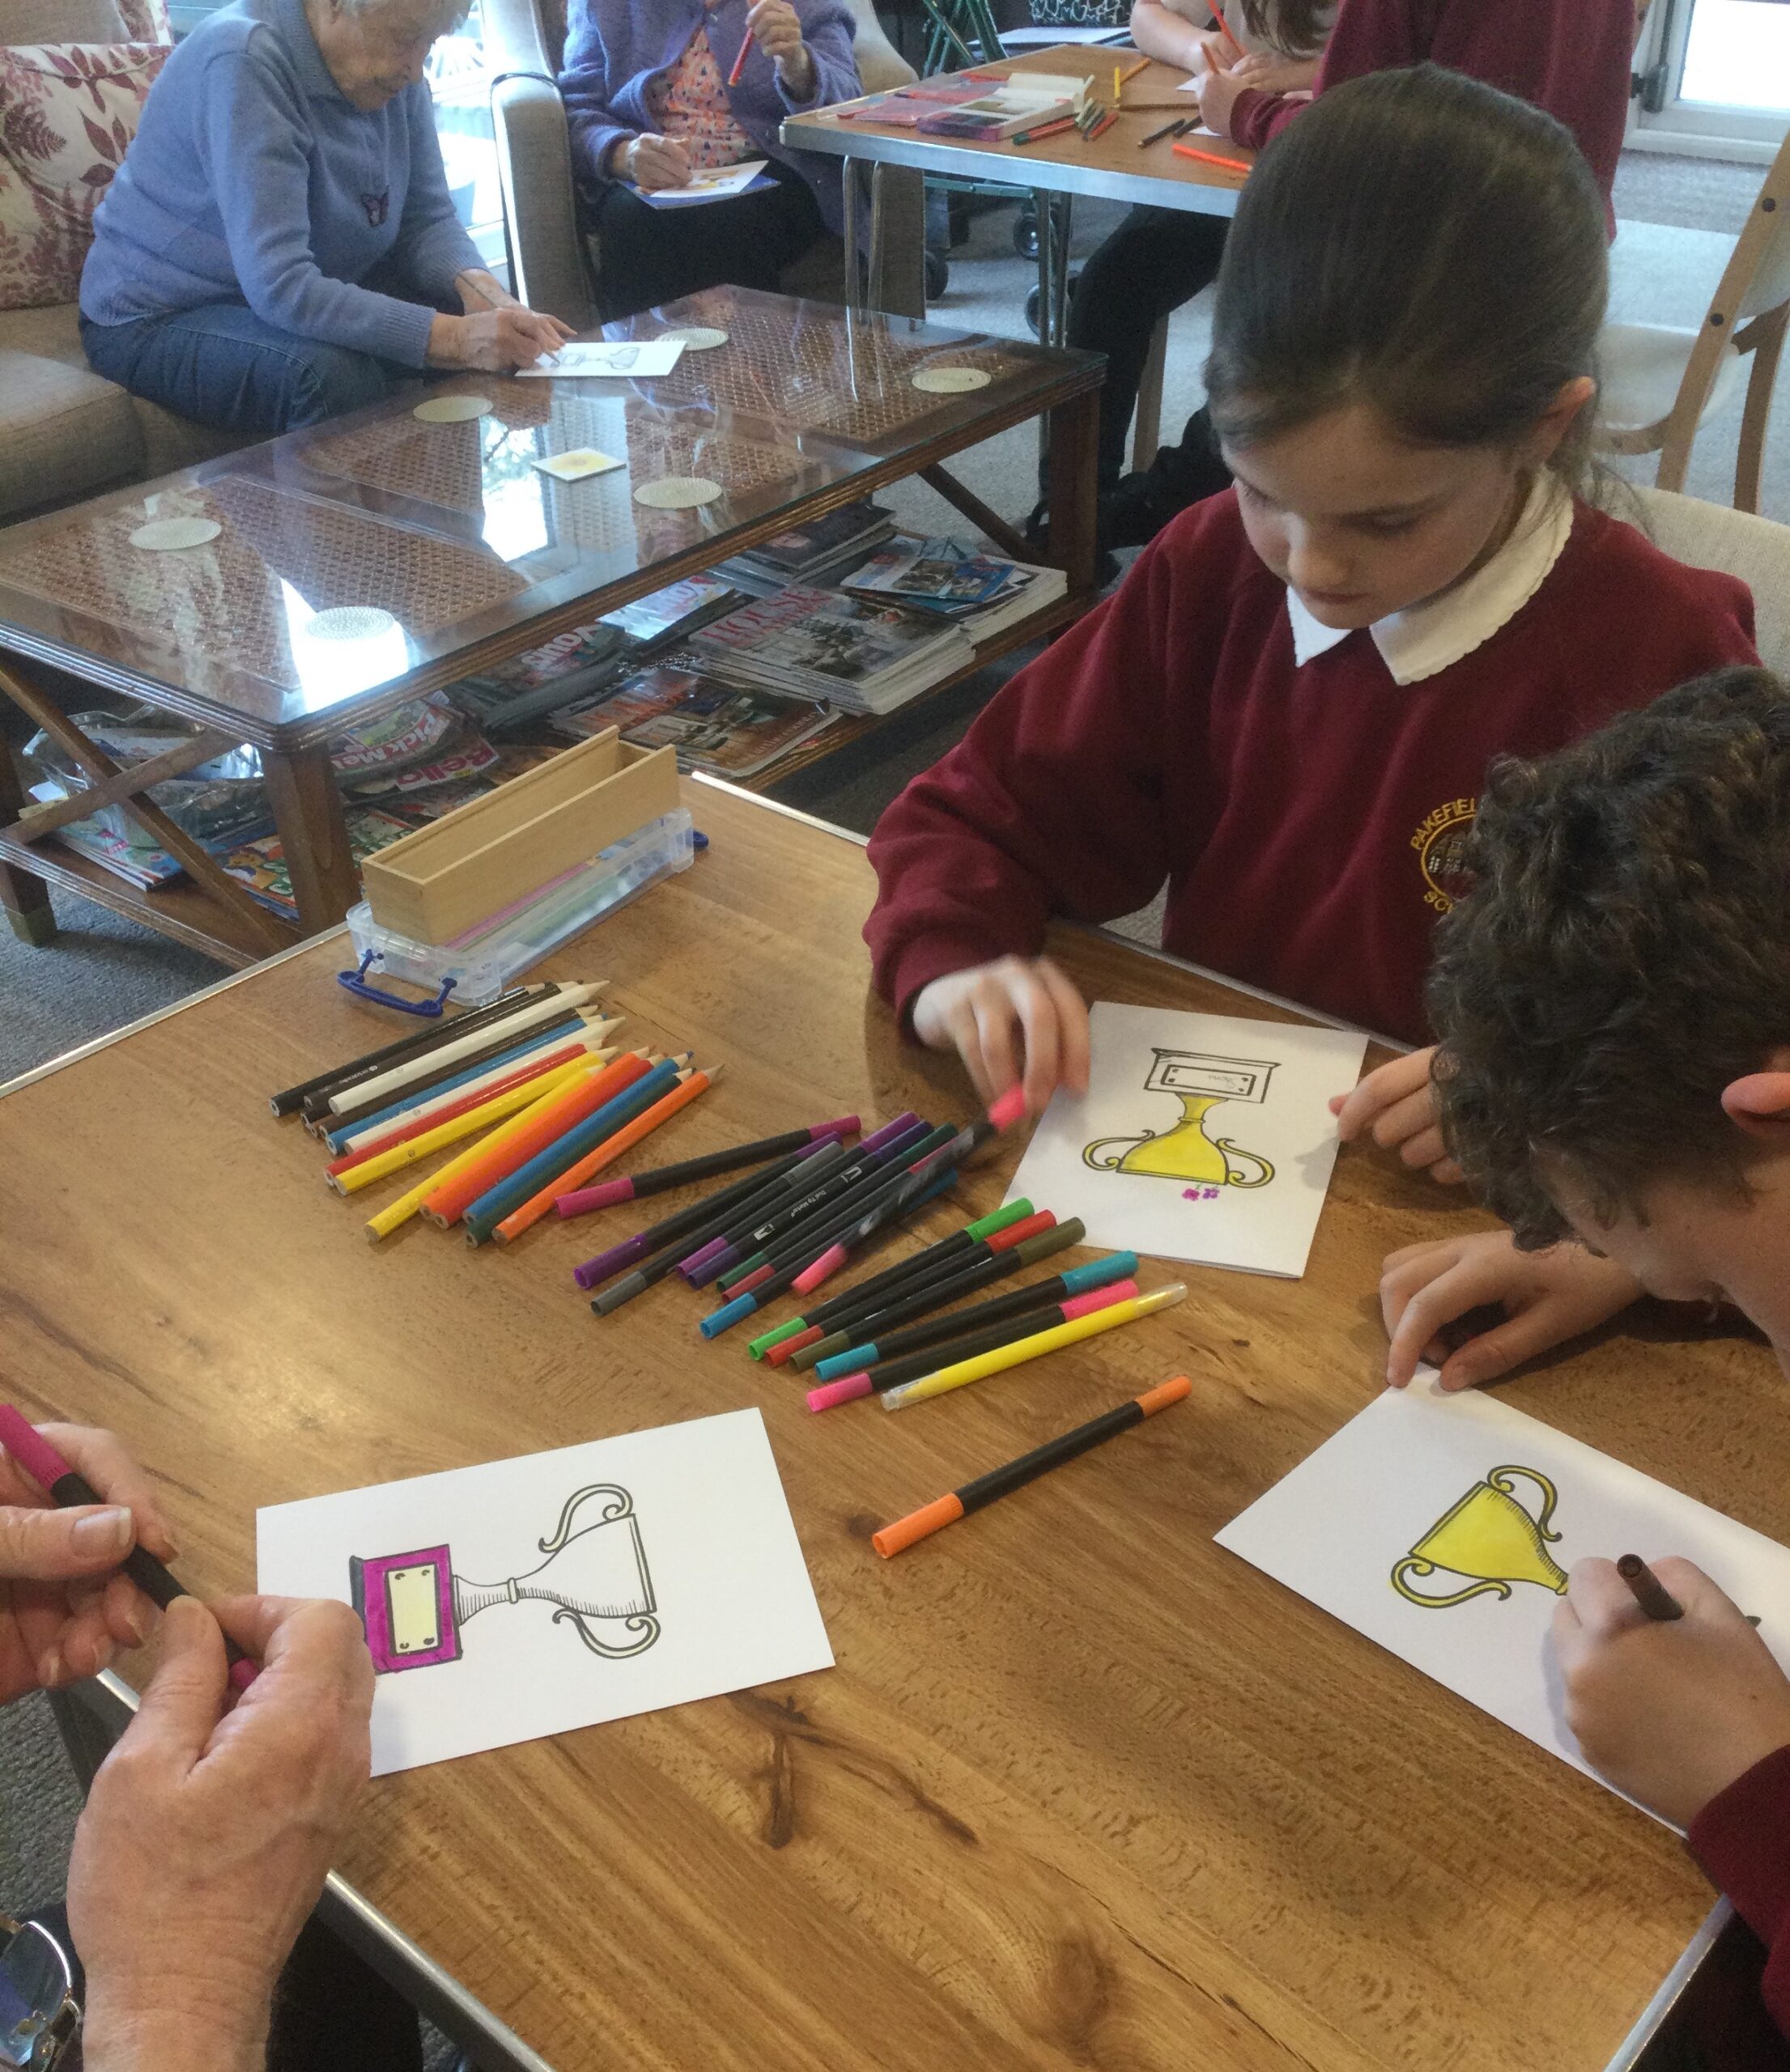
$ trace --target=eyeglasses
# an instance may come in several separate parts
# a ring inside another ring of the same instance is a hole
[[[20,1924],[0,1913],[0,2067],[19,2068],[20,2072],[48,2072],[61,2060],[79,2027],[80,2013],[73,1998],[72,1967],[66,1952],[49,1931],[36,1922]]]

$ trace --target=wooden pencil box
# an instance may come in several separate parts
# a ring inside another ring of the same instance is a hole
[[[612,844],[680,805],[675,752],[670,747],[648,750],[624,744],[613,727],[366,859],[362,867],[363,888],[373,918],[381,926],[427,944],[449,944],[480,922],[525,899]]]

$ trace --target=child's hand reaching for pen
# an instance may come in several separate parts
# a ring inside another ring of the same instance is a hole
[[[1458,1166],[1448,1156],[1439,1126],[1431,1079],[1434,1046],[1392,1060],[1367,1075],[1347,1096],[1335,1098],[1329,1105],[1337,1119],[1339,1139],[1350,1143],[1365,1131],[1384,1149],[1396,1149],[1406,1166],[1427,1168],[1432,1178],[1445,1184],[1458,1183],[1463,1177]]]
[[[1493,1231],[1417,1244],[1394,1251],[1384,1260],[1379,1291],[1389,1340],[1386,1380],[1393,1386],[1405,1386],[1421,1359],[1438,1364],[1443,1390],[1466,1389],[1494,1379],[1516,1365],[1606,1321],[1643,1294],[1640,1284],[1616,1263],[1568,1242],[1529,1253],[1519,1252],[1508,1231]],[[1474,1335],[1453,1352],[1442,1335],[1446,1327],[1476,1309],[1502,1307],[1507,1321]]]
[[[1086,1091],[1091,1052],[1087,1006],[1073,981],[1051,959],[1008,957],[947,974],[923,987],[913,1005],[914,1034],[930,1049],[957,1049],[984,1103],[990,1103],[1023,1079],[1028,1114],[1040,1113],[1060,1083],[1078,1094]]]
[[[1567,1720],[1588,1761],[1617,1788],[1682,1829],[1703,1807],[1763,1759],[1790,1743],[1790,1682],[1741,1611],[1701,1570],[1687,1560],[1669,1557],[1651,1564],[1660,1581],[1683,1607],[1682,1619],[1656,1622],[1644,1616],[1610,1560],[1581,1560],[1571,1571],[1568,1593],[1554,1613],[1554,1643],[1565,1684]]]

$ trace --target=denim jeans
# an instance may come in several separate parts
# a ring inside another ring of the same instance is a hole
[[[401,382],[418,380],[420,372],[364,353],[281,332],[240,304],[219,304],[108,326],[80,319],[83,344],[93,370],[132,393],[190,419],[227,432],[269,436],[304,427],[384,399]]]

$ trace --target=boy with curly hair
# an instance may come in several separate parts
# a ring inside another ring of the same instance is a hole
[[[1422,1356],[1440,1360],[1444,1387],[1468,1387],[1605,1319],[1640,1295],[1733,1304],[1758,1327],[1790,1374],[1790,688],[1763,670],[1732,669],[1688,683],[1541,761],[1499,765],[1483,797],[1465,862],[1473,887],[1439,928],[1427,1000],[1439,1042],[1434,1079],[1443,1141],[1473,1186],[1512,1229],[1406,1248],[1386,1261],[1381,1297],[1392,1341],[1388,1379],[1401,1386]],[[1740,1611],[1692,1564],[1669,1559],[1655,1565],[1685,1614],[1670,1624],[1648,1621],[1608,1560],[1577,1564],[1554,1625],[1571,1724],[1588,1760],[1622,1790],[1685,1829],[1701,1862],[1769,1947],[1764,1997],[1779,2026],[1790,2032],[1790,1682]],[[1507,1319],[1450,1352],[1440,1334],[1470,1310],[1501,1305]]]

